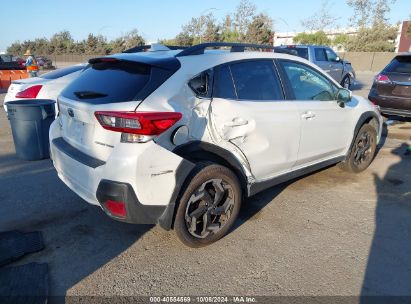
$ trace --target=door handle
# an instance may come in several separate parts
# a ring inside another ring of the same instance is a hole
[[[311,119],[315,117],[316,117],[315,113],[311,112],[312,111],[308,111],[304,113],[300,116],[303,118],[307,120]]]
[[[231,122],[229,122],[225,123],[224,126],[229,127],[233,127],[247,125],[248,123],[248,121],[243,118],[239,117],[234,118]]]

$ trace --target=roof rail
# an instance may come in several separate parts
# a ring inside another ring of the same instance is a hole
[[[181,52],[176,55],[176,57],[180,57],[192,55],[199,55],[204,54],[205,49],[208,48],[227,47],[231,47],[231,52],[244,52],[246,48],[257,49],[267,49],[274,50],[274,47],[270,45],[251,44],[245,43],[236,43],[216,42],[212,42],[210,43],[204,43],[192,46],[187,48]]]
[[[126,50],[121,53],[130,53],[145,52],[152,48],[152,45],[143,45],[139,46],[136,46],[132,48]],[[186,46],[181,46],[163,45],[166,47],[170,50],[178,50],[182,49],[183,50],[189,48]],[[158,45],[160,44],[155,44]]]

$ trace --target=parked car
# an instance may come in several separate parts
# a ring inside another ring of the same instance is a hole
[[[57,100],[57,97],[67,84],[80,75],[81,71],[86,67],[86,64],[80,64],[52,71],[36,77],[12,81],[5,97],[3,107],[7,113],[7,102],[22,99],[48,99]],[[57,104],[56,106],[56,114],[57,112]]]
[[[118,54],[89,60],[90,65],[64,89],[58,98],[60,115],[50,127],[51,157],[59,176],[66,185],[90,204],[99,205],[113,219],[138,224],[159,224],[166,229],[174,229],[183,243],[193,247],[205,246],[219,239],[229,231],[238,215],[242,200],[272,186],[339,162],[342,168],[354,172],[364,171],[372,162],[382,129],[382,117],[370,100],[352,94],[315,65],[299,57],[271,52],[244,52],[250,45],[226,43],[205,43],[182,50],[149,51],[142,53]],[[225,46],[232,50],[205,50]]]
[[[20,70],[25,69],[24,65],[21,65],[21,63],[14,59],[12,55],[2,54],[0,56],[0,70]]]
[[[331,48],[326,46],[308,45],[289,45],[287,46],[280,46],[275,48],[275,52],[284,53],[301,57],[319,66],[345,88],[350,89],[354,83],[356,78],[355,72],[350,62],[341,59]]]
[[[38,64],[41,68],[48,69],[49,69],[53,68],[52,61],[52,60],[44,56],[35,57]]]
[[[384,115],[394,115],[411,117],[411,53],[405,53],[396,56],[375,78],[368,97],[370,101],[371,101],[380,107],[381,111]]]

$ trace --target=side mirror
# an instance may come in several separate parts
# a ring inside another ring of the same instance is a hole
[[[336,94],[336,98],[338,103],[341,107],[344,107],[345,104],[351,101],[352,97],[352,93],[350,90],[343,88],[339,88]]]
[[[341,60],[342,59],[338,56],[337,56],[334,61],[336,62],[340,62]]]

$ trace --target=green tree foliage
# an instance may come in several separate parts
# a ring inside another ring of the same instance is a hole
[[[218,23],[212,13],[198,17],[193,17],[187,24],[183,25],[180,33],[170,41],[180,45],[191,45],[203,42],[241,42],[264,43],[271,43],[273,35],[273,20],[267,15],[263,13],[256,14],[256,7],[248,0],[241,0],[234,13],[225,16],[221,23]]]
[[[244,41],[246,36],[247,31],[255,15],[256,11],[256,6],[248,0],[241,0],[239,4],[236,9],[236,12],[234,13],[235,19],[234,17],[234,22],[235,30],[238,34],[239,38],[240,41]]]
[[[301,33],[297,35],[293,38],[294,43],[301,44],[325,45],[329,45],[331,44],[331,40],[329,39],[324,31],[317,31],[319,32],[311,33]]]
[[[345,46],[347,42],[349,39],[349,35],[345,34],[339,34],[331,41],[332,45],[337,46]]]
[[[390,25],[387,20],[388,20],[387,15],[390,11],[390,6],[388,6],[396,1],[394,0],[347,0],[348,5],[353,8],[355,13],[351,20],[352,25],[358,29],[358,34],[349,37],[344,45],[347,51],[362,51],[366,52],[381,51],[395,51],[395,40],[397,36],[398,27]]]
[[[55,34],[49,39],[43,38],[39,38],[22,42],[16,41],[6,50],[9,54],[21,55],[29,49],[33,53],[39,55],[68,54],[79,54],[102,55],[121,52],[132,47],[145,44],[143,37],[139,35],[138,31],[134,29],[122,36],[111,41],[108,41],[104,36],[100,35],[89,34],[86,39],[79,41],[74,41],[69,31],[63,31]]]
[[[267,15],[263,13],[254,16],[251,23],[249,25],[245,37],[245,41],[251,43],[263,44],[267,44],[272,43],[273,32],[272,30],[273,26],[273,22],[271,18]]]
[[[408,22],[407,32],[406,30],[406,32],[408,36],[411,36],[411,16]]]

